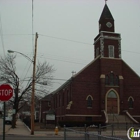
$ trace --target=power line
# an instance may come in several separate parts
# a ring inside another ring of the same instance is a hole
[[[46,57],[46,58],[52,60],[65,62],[77,64],[85,64],[87,63],[83,63],[70,61],[58,59]],[[40,57],[45,58],[45,57],[41,56],[39,57],[42,58]]]
[[[33,31],[34,33],[34,27],[33,20],[34,14],[33,16],[34,11],[33,2],[35,1],[32,0],[32,46],[34,51],[34,42],[33,44],[34,40],[34,36]],[[33,54],[34,56],[34,52],[33,50]]]
[[[64,38],[54,37],[56,36],[52,36],[40,34],[38,35],[43,36],[56,39],[67,41],[72,42],[83,44],[92,45],[94,45],[89,43],[83,42],[82,42],[74,40]],[[3,36],[7,35],[12,36],[29,36],[27,35],[32,36],[33,35],[34,37],[34,34],[3,34]],[[131,53],[140,54],[140,52],[136,52],[127,50],[122,50],[123,52],[127,52]]]
[[[3,33],[2,26],[1,13],[0,14],[0,34],[2,43],[3,53],[5,57],[5,50],[4,46]]]
[[[140,54],[139,52],[135,52],[126,50],[122,50],[122,51],[131,53]]]
[[[5,36],[32,36],[32,34],[17,34],[12,33],[8,34],[2,34]],[[34,34],[33,33],[33,35],[34,35]]]
[[[30,64],[27,70],[27,72],[26,72],[24,77],[23,80],[23,82],[26,77],[32,64],[32,62],[30,62]],[[25,67],[24,72],[26,68],[27,67]],[[21,85],[23,83],[22,81]],[[28,60],[28,62],[29,62],[29,61]],[[26,64],[26,66],[27,66],[27,65]]]
[[[63,38],[56,37],[47,35],[40,34],[38,35],[43,36],[56,39],[68,41],[77,43],[89,45],[93,45],[93,44],[82,42],[74,40]]]
[[[50,55],[52,59],[52,57],[59,58],[66,60],[66,59],[70,60],[74,60],[75,62],[75,60],[82,61],[83,63],[83,61],[87,62],[87,59],[82,59],[75,57],[69,57],[56,54],[58,55],[56,55],[47,53],[43,54],[45,53],[40,53],[39,52],[38,57],[42,57],[49,56],[50,58]]]

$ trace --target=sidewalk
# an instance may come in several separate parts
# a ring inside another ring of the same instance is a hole
[[[11,124],[9,130],[5,132],[7,133],[5,134],[9,134],[22,135],[30,135],[30,132],[24,124],[19,118],[16,123],[16,128],[11,128]]]
[[[8,126],[10,126],[8,130],[7,128],[6,135],[19,135],[34,136],[49,136],[52,137],[50,136],[59,137],[63,137],[64,133],[65,132],[60,131],[57,136],[56,134],[55,136],[55,132],[53,131],[34,131],[34,135],[32,135],[30,134],[30,130],[19,118],[16,123],[16,125],[17,123],[16,128],[12,129],[14,128],[11,128],[11,125]]]
[[[30,129],[19,119],[18,118],[16,125],[17,123],[16,128],[12,129],[14,128],[11,128],[11,125],[6,125],[6,135],[16,135],[31,136],[43,136],[50,137],[54,137],[58,138],[59,137],[63,138],[64,137],[64,133],[63,131],[59,131],[57,136],[56,134],[55,136],[55,132],[50,130],[48,131],[49,130],[43,131],[34,131],[34,135],[31,135],[30,133]],[[77,135],[77,137],[81,136],[81,134],[73,133],[73,131],[67,131],[67,136],[76,137]],[[118,134],[122,136],[126,136],[126,131],[118,131],[120,130],[114,132],[115,135]],[[107,135],[111,136],[111,131],[104,131],[103,130],[102,135]]]

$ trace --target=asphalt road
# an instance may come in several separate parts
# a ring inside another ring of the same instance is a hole
[[[64,140],[64,138],[62,137],[52,137],[40,136],[42,137],[38,136],[25,136],[11,135],[6,135],[5,140]],[[67,137],[67,139],[65,140],[85,140],[85,138],[83,137]],[[90,137],[89,140],[99,140],[98,137]],[[100,139],[103,140],[114,140],[112,139],[102,138],[104,139]],[[123,136],[123,140],[128,140],[128,138],[124,137]],[[0,136],[0,140],[3,140],[3,138],[1,134]]]
[[[43,136],[39,137],[40,136],[20,136],[14,135],[10,136],[12,135],[7,135],[5,138],[5,140],[64,140],[64,138],[60,137],[61,138],[57,137],[47,137]],[[83,138],[69,138],[66,140],[86,140]],[[0,136],[0,140],[3,140],[3,138],[4,137]]]
[[[65,140],[63,138],[59,138],[55,137],[57,138],[52,138],[50,137],[48,138],[44,136],[43,137],[41,136],[42,137],[36,136],[24,136],[10,135],[6,135],[5,140]],[[1,134],[0,136],[0,140],[3,140],[3,136]]]

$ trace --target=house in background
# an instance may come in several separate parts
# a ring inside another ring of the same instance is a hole
[[[106,3],[101,14],[99,21],[99,34],[95,37],[94,42],[94,55],[95,57],[93,61],[72,77],[65,83],[55,91],[49,95],[45,97],[45,100],[49,100],[51,102],[51,106],[52,107],[48,108],[48,104],[42,104],[41,108],[43,108],[41,112],[45,111],[50,108],[55,111],[55,118],[57,123],[60,124],[72,123],[75,124],[84,124],[87,122],[92,124],[95,123],[111,123],[112,120],[117,122],[115,123],[139,123],[140,119],[140,111],[139,107],[140,95],[140,77],[122,60],[121,51],[121,35],[115,32],[115,24],[114,19]]]
[[[39,114],[40,112],[39,117],[39,122],[47,123],[46,122],[46,116],[49,111],[51,108],[51,102],[52,94],[50,94],[46,96],[40,100],[40,105]]]

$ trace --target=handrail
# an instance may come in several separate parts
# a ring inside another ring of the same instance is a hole
[[[108,123],[108,116],[105,110],[102,110],[105,116],[106,121],[104,122],[107,123]]]
[[[132,117],[134,116],[130,116],[132,115],[126,110],[124,111],[129,118],[133,121],[138,124],[139,122]]]

